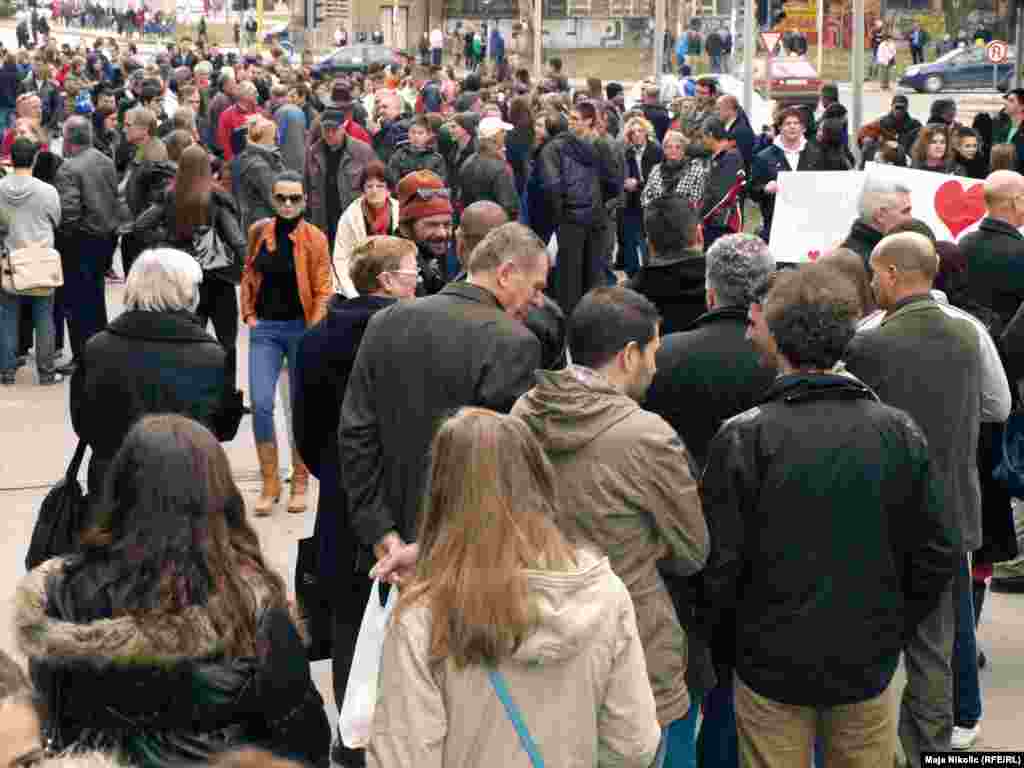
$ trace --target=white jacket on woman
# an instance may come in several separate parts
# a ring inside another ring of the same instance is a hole
[[[339,219],[333,253],[334,290],[350,299],[359,295],[349,275],[350,257],[355,247],[368,236],[362,207],[363,195],[352,202]],[[396,198],[389,197],[390,220],[396,230],[399,219],[399,204]]]

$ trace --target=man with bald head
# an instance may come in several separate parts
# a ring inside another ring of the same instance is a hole
[[[976,456],[981,418],[982,382],[980,341],[976,329],[968,320],[949,314],[930,292],[939,264],[933,243],[921,234],[904,232],[884,237],[871,253],[872,285],[878,304],[886,313],[878,328],[858,334],[847,349],[847,369],[873,389],[883,402],[906,411],[921,428],[927,440],[931,467],[941,482],[941,493],[934,501],[938,518],[942,521],[950,558],[934,558],[933,568],[948,571],[952,579],[937,601],[924,599],[908,607],[905,658],[908,679],[901,706],[899,736],[910,765],[922,765],[921,752],[950,750],[953,734],[953,673],[951,663],[958,605],[971,605],[967,554],[981,546],[981,504]]]
[[[1003,328],[1007,325],[1024,298],[1024,238],[1018,230],[1024,223],[1024,177],[1013,171],[995,171],[986,179],[984,189],[987,214],[980,224],[978,230],[967,235],[960,241],[961,252],[967,261],[969,277],[968,292],[971,299],[998,314]]]
[[[717,116],[726,127],[727,137],[743,158],[745,170],[749,174],[752,161],[755,136],[747,115],[734,95],[728,94],[722,94],[716,101]]]

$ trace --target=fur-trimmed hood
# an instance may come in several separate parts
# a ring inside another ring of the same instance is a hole
[[[193,606],[174,616],[162,616],[157,626],[142,626],[137,617],[127,616],[82,622],[61,619],[51,603],[60,592],[52,580],[61,578],[65,559],[51,559],[27,574],[17,588],[15,599],[15,629],[19,650],[31,660],[51,664],[59,661],[92,660],[109,663],[169,665],[190,659],[200,659],[222,655],[223,643],[206,606]],[[254,594],[261,608],[266,606],[269,594],[256,586]]]

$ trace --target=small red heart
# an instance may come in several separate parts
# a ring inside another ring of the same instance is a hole
[[[811,262],[817,261],[820,256],[820,250],[813,250],[808,252],[808,257]]]
[[[934,199],[934,206],[937,215],[949,229],[954,239],[961,233],[984,216],[986,212],[984,200],[984,185],[979,183],[965,190],[959,181],[951,180],[940,185],[936,191]]]

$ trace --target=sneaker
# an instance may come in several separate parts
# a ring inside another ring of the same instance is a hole
[[[39,380],[39,384],[42,386],[54,385],[62,382],[64,377],[59,373],[55,373],[48,375],[40,375]]]
[[[987,658],[984,652],[979,650],[978,655],[978,665],[979,669],[983,669],[987,663]]]
[[[980,732],[980,722],[969,728],[957,726],[954,727],[951,743],[951,749],[961,751],[968,750],[975,742]]]

